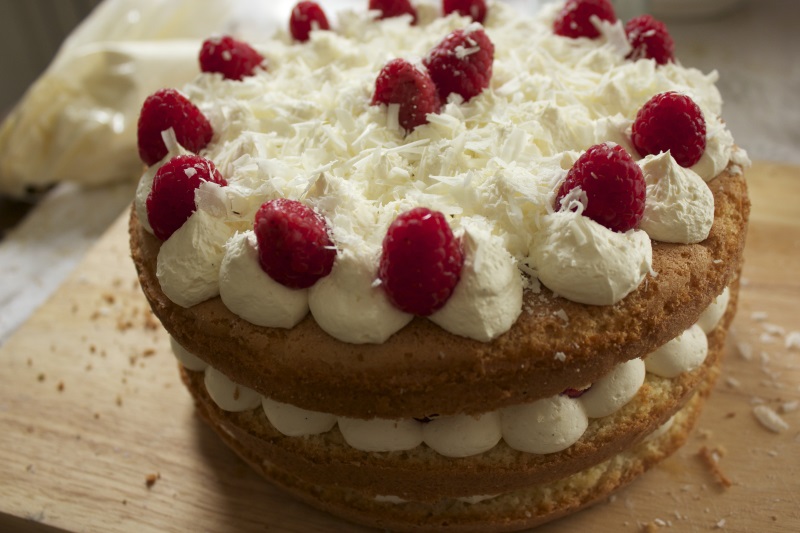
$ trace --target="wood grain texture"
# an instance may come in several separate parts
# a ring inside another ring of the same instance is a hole
[[[152,317],[138,287],[127,247],[126,219],[123,214],[55,295],[0,350],[0,531],[127,531],[301,532],[365,531],[295,502],[252,473],[195,416],[189,394],[182,388],[166,337]],[[537,533],[564,531],[637,532],[649,527],[666,531],[793,532],[800,530],[800,409],[793,410],[800,397],[800,347],[786,347],[790,332],[800,330],[800,208],[800,167],[760,163],[747,172],[753,206],[739,311],[733,328],[722,377],[691,440],[681,451],[631,486],[594,508],[537,529]],[[779,433],[770,432],[755,419],[753,406],[763,402],[781,415],[790,428]],[[720,454],[719,466],[734,484],[725,489],[697,454],[703,447]],[[159,476],[148,488],[148,475]]]

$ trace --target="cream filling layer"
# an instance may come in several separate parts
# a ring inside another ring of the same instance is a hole
[[[530,403],[513,406],[475,416],[461,415],[434,417],[426,420],[412,419],[356,419],[303,409],[262,396],[251,389],[238,385],[190,353],[173,340],[172,344],[176,357],[188,370],[205,371],[205,385],[213,401],[223,410],[238,411],[253,409],[260,405],[270,423],[282,434],[294,437],[326,433],[337,425],[346,442],[355,449],[370,452],[385,452],[410,450],[424,443],[439,454],[449,457],[468,457],[491,450],[502,439],[513,449],[527,453],[546,454],[562,451],[577,442],[587,429],[590,419],[602,418],[614,413],[635,397],[645,380],[645,369],[661,377],[671,378],[697,368],[706,358],[708,347],[706,336],[699,325],[694,325],[646,357],[619,364],[611,372],[595,382],[576,399],[560,394]]]

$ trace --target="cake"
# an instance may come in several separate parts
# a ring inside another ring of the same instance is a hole
[[[146,165],[129,218],[131,250],[144,294],[172,340],[182,378],[201,415],[235,453],[274,484],[312,505],[358,523],[399,531],[512,531],[535,526],[588,506],[628,483],[683,444],[718,376],[726,334],[735,313],[749,205],[743,172],[749,162],[722,121],[716,78],[677,63],[666,27],[646,15],[622,25],[606,1],[570,0],[525,18],[502,3],[462,2],[428,3],[370,2],[371,10],[342,12],[333,30],[318,5],[302,1],[292,13],[290,30],[261,45],[218,36],[203,43],[198,77],[180,91],[162,90],[144,103],[139,124],[139,150]]]

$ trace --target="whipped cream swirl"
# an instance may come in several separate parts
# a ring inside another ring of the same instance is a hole
[[[642,170],[646,184],[646,200],[644,213],[640,226],[652,239],[665,242],[686,244],[701,242],[707,238],[714,222],[714,197],[706,183],[692,170],[681,167],[667,151],[658,155],[648,155],[638,163]]]
[[[221,299],[227,308],[240,317],[258,326],[291,328],[303,319],[308,312],[308,289],[290,289],[275,281],[264,272],[259,263],[256,237],[253,230],[235,235],[227,242],[219,273],[219,291]]]
[[[637,288],[652,268],[652,251],[650,239],[644,231],[634,230],[622,233],[612,231],[578,212],[566,210],[545,215],[542,225],[543,237],[535,247],[531,258],[541,282],[556,294],[577,302],[593,305],[613,305]]]

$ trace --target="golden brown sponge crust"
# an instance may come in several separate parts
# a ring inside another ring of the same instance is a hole
[[[185,309],[173,303],[162,293],[155,271],[160,241],[140,227],[133,209],[130,221],[131,250],[143,290],[155,314],[180,344],[236,382],[282,402],[308,409],[358,418],[402,418],[463,413],[473,414],[539,399],[595,381],[621,362],[645,355],[690,327],[713,299],[731,282],[740,267],[749,207],[744,175],[726,172],[708,183],[715,197],[715,221],[708,239],[698,244],[680,245],[653,242],[653,268],[657,275],[647,277],[640,287],[614,306],[588,306],[557,297],[545,288],[538,294],[526,292],[522,314],[511,330],[488,344],[451,334],[425,319],[417,318],[383,344],[356,345],[339,341],[321,330],[310,315],[292,329],[264,328],[245,322],[226,308],[218,297]]]

